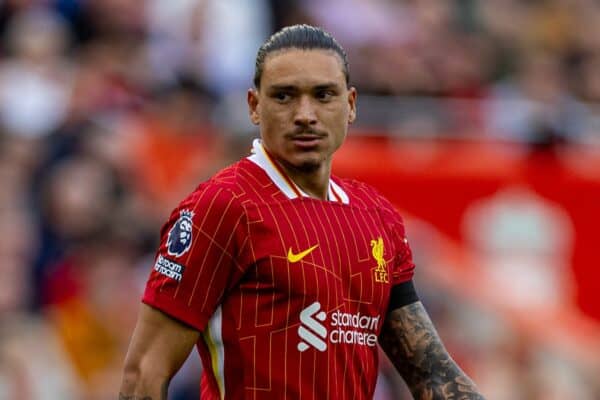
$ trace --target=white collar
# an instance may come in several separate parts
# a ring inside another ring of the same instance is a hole
[[[283,170],[271,157],[264,148],[260,139],[253,139],[252,155],[247,158],[263,169],[276,186],[290,199],[301,197],[310,197],[307,193],[302,190]],[[349,204],[349,198],[343,189],[329,177],[328,192],[328,200],[335,202],[340,202],[344,204]]]

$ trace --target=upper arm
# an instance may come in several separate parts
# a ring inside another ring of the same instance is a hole
[[[200,332],[186,325],[147,305],[142,304],[136,326],[130,343],[125,362],[125,368],[122,386],[122,393],[136,393],[141,390],[150,392],[165,391],[169,380],[179,369],[199,339]]]
[[[450,356],[441,341],[426,311],[421,302],[419,301],[392,310],[387,314],[380,336],[380,345],[408,385],[416,399],[483,399],[470,379],[456,364]]]
[[[156,308],[198,330],[203,331],[228,292],[241,278],[251,263],[251,255],[248,250],[245,212],[239,201],[228,188],[213,184],[206,184],[180,203],[161,230],[161,238],[154,264],[147,282],[142,301],[149,306]]]

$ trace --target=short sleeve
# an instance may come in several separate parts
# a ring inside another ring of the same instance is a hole
[[[394,252],[391,267],[392,280],[391,283],[394,286],[409,281],[413,278],[415,266],[413,259],[412,253],[407,236],[403,219],[399,213],[387,200],[383,199],[381,203],[385,206],[382,209],[384,213],[383,217],[389,230],[389,234],[394,244],[393,248]]]
[[[403,224],[396,227],[397,251],[396,258],[393,266],[392,277],[392,285],[395,285],[406,282],[412,279],[414,274],[415,265],[413,261],[412,252],[406,236]]]
[[[142,301],[152,307],[160,310],[176,319],[202,331],[229,289],[237,283],[245,271],[247,264],[244,255],[244,245],[247,232],[244,212],[233,194],[226,188],[212,184],[205,184],[180,203],[161,230],[161,240],[147,284]]]

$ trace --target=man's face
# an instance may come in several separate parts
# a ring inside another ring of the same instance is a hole
[[[251,89],[247,92],[251,121],[259,126],[264,145],[271,154],[286,167],[302,171],[313,171],[330,164],[332,154],[340,147],[347,133],[348,124],[354,121],[356,113],[355,105],[356,97],[356,89],[347,87],[341,59],[334,51],[320,49],[312,50],[286,49],[268,55],[265,61],[259,90]]]

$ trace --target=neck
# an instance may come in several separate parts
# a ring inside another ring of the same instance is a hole
[[[311,197],[323,200],[328,200],[329,185],[329,181],[331,170],[331,161],[329,158],[316,168],[307,170],[303,169],[284,163],[280,162],[280,165],[289,178],[303,191]]]
[[[271,154],[264,144],[259,142],[260,150],[256,151],[263,151],[265,156],[281,174],[285,175],[285,179],[290,180],[289,184],[299,189],[307,195],[312,198],[324,200],[328,200],[329,188],[329,181],[331,170],[332,157],[330,156],[325,159],[320,163],[312,166],[307,165],[298,167],[285,161],[284,159],[280,159]],[[300,192],[295,194],[301,196]]]

